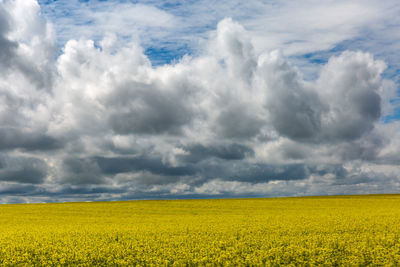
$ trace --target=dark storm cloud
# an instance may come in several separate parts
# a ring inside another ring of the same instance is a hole
[[[243,160],[247,156],[254,156],[254,151],[250,148],[246,146],[235,143],[230,144],[226,145],[221,144],[205,146],[206,145],[198,144],[190,145],[183,148],[189,154],[180,155],[178,158],[183,161],[195,163],[213,157],[222,159],[227,160]]]
[[[314,166],[311,168],[311,172],[319,175],[322,176],[329,174],[333,174],[335,178],[338,178],[343,179],[347,177],[348,173],[348,171],[340,164],[322,164],[324,165]]]
[[[119,179],[118,184],[124,185],[125,184],[129,184],[134,186],[138,189],[142,188],[144,190],[150,188],[154,186],[165,186],[177,183],[178,182],[189,182],[191,185],[196,183],[196,179],[192,177],[184,176],[177,176],[165,175],[153,174],[146,171],[135,173],[133,177],[129,179]]]
[[[274,164],[252,164],[239,161],[239,159],[234,157],[242,157],[246,153],[252,153],[245,146],[233,145],[237,151],[224,151],[220,148],[208,148],[199,146],[191,148],[194,153],[187,158],[181,159],[187,164],[175,167],[166,165],[159,159],[155,159],[136,157],[119,157],[113,158],[97,157],[89,159],[70,159],[63,161],[67,171],[71,176],[66,176],[65,181],[72,184],[100,184],[105,182],[103,177],[108,176],[114,176],[118,174],[134,174],[135,178],[130,178],[124,182],[130,181],[138,185],[144,185],[148,186],[162,184],[171,184],[180,181],[184,181],[189,184],[198,185],[213,179],[217,178],[228,181],[243,181],[253,183],[266,182],[276,180],[299,180],[307,178],[311,171],[316,172],[315,168],[302,164],[272,165]],[[212,160],[213,156],[217,159]],[[119,181],[123,183],[124,179]]]
[[[11,183],[11,184],[2,185],[0,188],[0,195],[35,195],[35,191],[36,193],[38,191],[38,187],[34,185],[30,184]]]
[[[345,177],[340,177],[336,179],[332,182],[332,185],[341,185],[339,186],[346,185],[354,185],[365,184],[371,182],[372,182],[375,180],[372,178],[368,176],[370,175],[363,173],[359,174],[349,175]]]
[[[5,181],[21,183],[39,184],[43,182],[47,175],[48,167],[45,162],[39,159],[26,157],[16,157],[0,156],[0,181]]]
[[[63,187],[58,191],[54,192],[53,194],[57,196],[67,196],[86,195],[108,193],[117,194],[126,192],[126,188],[114,188],[106,186],[83,185],[78,185],[80,186],[67,186]],[[51,192],[47,192],[46,194],[43,195],[51,194]]]
[[[264,183],[272,181],[297,181],[306,179],[313,175],[321,176],[330,175],[336,179],[340,179],[342,180],[355,175],[344,168],[342,164],[307,164],[303,163],[281,164],[271,164],[240,162],[218,161],[204,161],[197,165],[198,169],[202,170],[203,179],[198,181],[197,185],[210,181],[217,178],[223,181],[235,181],[246,182],[251,184]]]
[[[256,183],[272,181],[277,180],[301,180],[307,178],[309,174],[309,170],[307,166],[303,164],[274,165],[262,164],[242,164],[244,165],[233,166],[233,168],[226,173],[224,179],[231,181],[244,181],[252,183]]]
[[[75,184],[79,185],[92,184],[101,184],[105,182],[105,179],[98,164],[90,159],[86,158],[67,158],[63,160],[63,176],[61,182],[67,184]]]
[[[66,158],[63,162],[63,174],[62,183],[68,184],[79,185],[102,184],[106,183],[106,177],[113,177],[118,174],[140,174],[136,179],[136,183],[151,184],[166,184],[176,182],[182,176],[186,176],[195,175],[198,171],[196,167],[192,165],[188,165],[175,167],[164,164],[160,159],[156,159],[141,157],[96,157],[92,158]]]
[[[30,132],[23,131],[20,129],[8,127],[0,128],[0,150],[6,150],[19,148],[24,149],[29,151],[46,150],[51,150],[58,149],[63,147],[63,143],[59,140],[55,138],[42,133]]]
[[[147,171],[153,174],[168,176],[178,176],[193,175],[196,173],[196,169],[189,165],[181,167],[182,166],[177,167],[169,166],[165,165],[160,159],[155,159],[136,157],[119,157],[109,158],[101,157],[97,157],[93,159],[99,167],[104,174],[115,175],[113,174],[124,173],[139,171]]]

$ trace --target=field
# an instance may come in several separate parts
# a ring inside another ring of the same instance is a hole
[[[311,197],[299,198],[200,200],[143,201],[43,204],[0,205],[0,266],[29,265],[56,265],[65,266],[76,265],[87,266],[122,265],[171,266],[260,265],[275,266],[282,265],[305,266],[321,265],[330,266],[400,266],[400,195],[370,195],[364,196]]]

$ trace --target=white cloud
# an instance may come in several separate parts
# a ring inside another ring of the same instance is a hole
[[[373,21],[377,21],[384,16],[385,4],[378,4],[371,1],[328,1],[321,2],[321,1],[308,0],[310,1],[292,1],[277,3],[265,6],[255,17],[243,22],[250,30],[253,34],[256,50],[260,51],[279,48],[288,55],[324,50],[332,48],[339,42],[357,37],[361,34],[360,30],[364,27],[369,26]]]

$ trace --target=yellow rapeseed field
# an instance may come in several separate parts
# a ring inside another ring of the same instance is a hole
[[[122,265],[137,266],[218,266],[257,265],[276,266],[280,265],[307,266],[323,265],[328,266],[400,266],[400,195],[371,195],[365,196],[310,197],[296,198],[199,200],[143,201],[76,203],[0,205],[0,266],[69,266],[74,265],[87,266]]]

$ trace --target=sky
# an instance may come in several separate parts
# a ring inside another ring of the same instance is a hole
[[[399,94],[400,72],[400,5],[397,0],[320,0],[185,1],[73,0],[0,0],[0,203],[21,203],[147,199],[262,197],[389,193],[400,193],[400,101]]]

